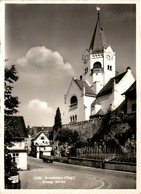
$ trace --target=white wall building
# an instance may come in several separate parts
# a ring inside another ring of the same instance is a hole
[[[35,135],[34,136],[32,139],[32,142],[34,147],[35,157],[40,158],[42,157],[42,155],[46,156],[50,156],[51,154],[52,149],[52,145],[50,144],[49,137],[49,133],[45,131],[41,131]]]
[[[91,88],[88,85],[85,81],[80,80],[73,78],[69,88],[66,96],[65,97],[64,102],[65,100],[65,108],[64,112],[63,119],[65,122],[65,123],[82,121],[87,120],[89,120],[89,117],[91,113],[91,106],[90,106],[93,101],[94,100],[96,95],[95,94]]]
[[[106,114],[110,110],[114,110],[123,102],[125,98],[122,94],[132,85],[135,80],[129,67],[124,73],[115,76],[116,68],[116,53],[112,48],[107,42],[105,38],[103,28],[102,30],[100,19],[100,14],[98,10],[98,16],[96,24],[92,38],[89,48],[85,50],[85,52],[82,57],[82,63],[84,70],[83,75],[80,75],[80,79],[73,78],[66,95],[64,101],[65,107],[63,111],[62,121],[64,125],[65,124],[73,122],[77,122],[81,121],[88,120],[93,116],[102,115]]]
[[[14,126],[15,134],[13,134],[14,138],[13,136],[11,143],[14,145],[12,147],[8,147],[9,152],[13,158],[13,161],[16,162],[18,168],[22,170],[27,170],[27,154],[28,150],[27,149],[25,140],[28,136],[27,135],[26,129],[23,117],[21,116],[12,116],[8,117],[9,122],[13,122],[14,124]]]

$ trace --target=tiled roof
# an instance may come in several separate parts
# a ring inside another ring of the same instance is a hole
[[[97,95],[97,97],[99,97],[107,94],[112,92],[113,90],[114,82],[114,80],[116,84],[120,82],[120,81],[124,76],[126,73],[126,72],[123,73],[118,75],[110,79],[108,83],[103,87]]]
[[[85,88],[85,94],[89,96],[96,96],[96,95],[86,82],[82,80],[74,79],[74,80],[82,91],[84,86]]]
[[[53,127],[48,127],[42,126],[44,127],[36,126],[32,126],[34,127],[29,128],[31,127],[28,128],[29,132],[29,133],[32,137],[33,135],[38,133],[39,132],[43,130],[44,131],[49,132],[49,133],[53,131]]]
[[[92,53],[103,51],[105,47],[106,48],[108,47],[108,43],[106,41],[104,34],[104,32],[100,24],[100,14],[98,14],[98,17],[96,25],[94,31],[92,39],[90,45],[89,50],[91,50],[94,52]]]
[[[32,128],[36,128],[37,132],[37,133],[43,130],[43,131],[52,132],[53,128],[54,127],[43,127],[45,126],[41,127],[39,126],[35,126]]]
[[[8,116],[5,118],[5,122],[8,122],[10,127],[10,125],[13,126],[12,134],[12,138],[27,138],[28,136],[27,131],[25,125],[24,119],[23,116]]]

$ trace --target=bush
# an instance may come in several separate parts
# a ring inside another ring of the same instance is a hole
[[[135,163],[136,163],[136,156],[134,154],[130,153],[131,154],[126,154],[120,155],[114,158],[112,161],[124,162]]]

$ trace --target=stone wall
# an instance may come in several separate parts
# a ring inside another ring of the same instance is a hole
[[[54,161],[64,163],[70,164],[83,166],[87,166],[92,167],[105,169],[114,170],[129,172],[134,172],[135,174],[136,170],[136,163],[119,162],[112,161],[108,161],[93,159],[82,158],[72,157],[58,157],[54,156]]]
[[[96,118],[91,120],[85,121],[74,123],[63,125],[63,128],[67,128],[72,130],[76,130],[78,133],[81,139],[81,140],[86,141],[87,141],[87,139],[92,137],[94,133],[96,133],[100,126],[102,121],[102,119],[98,118]]]
[[[130,139],[133,133],[135,137],[136,135],[136,120],[135,115],[133,119],[129,118],[122,118],[122,116],[116,116],[116,118],[113,117],[111,121],[114,123],[112,125],[109,132],[109,136],[107,136],[106,128],[104,129],[105,131],[105,133],[103,137],[104,139],[111,138],[116,140],[118,137],[116,136],[123,136],[118,138],[123,138],[126,140],[126,136],[128,140],[129,137]],[[92,138],[93,135],[97,132],[100,127],[102,122],[102,118],[93,118],[93,119],[85,121],[77,122],[64,125],[63,124],[63,128],[71,129],[72,130],[76,130],[78,133],[82,141],[87,141],[88,138]],[[113,118],[115,119],[113,122]],[[117,140],[121,141],[119,139]],[[112,138],[111,136],[112,134]]]

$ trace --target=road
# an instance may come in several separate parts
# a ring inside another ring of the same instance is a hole
[[[52,163],[44,163],[41,159],[31,158],[33,157],[28,157],[28,165],[30,166],[30,170],[20,172],[20,176],[22,189],[135,189],[136,187],[136,174],[134,173],[123,172],[103,169],[102,169],[80,166],[73,165],[60,163],[56,162]]]

